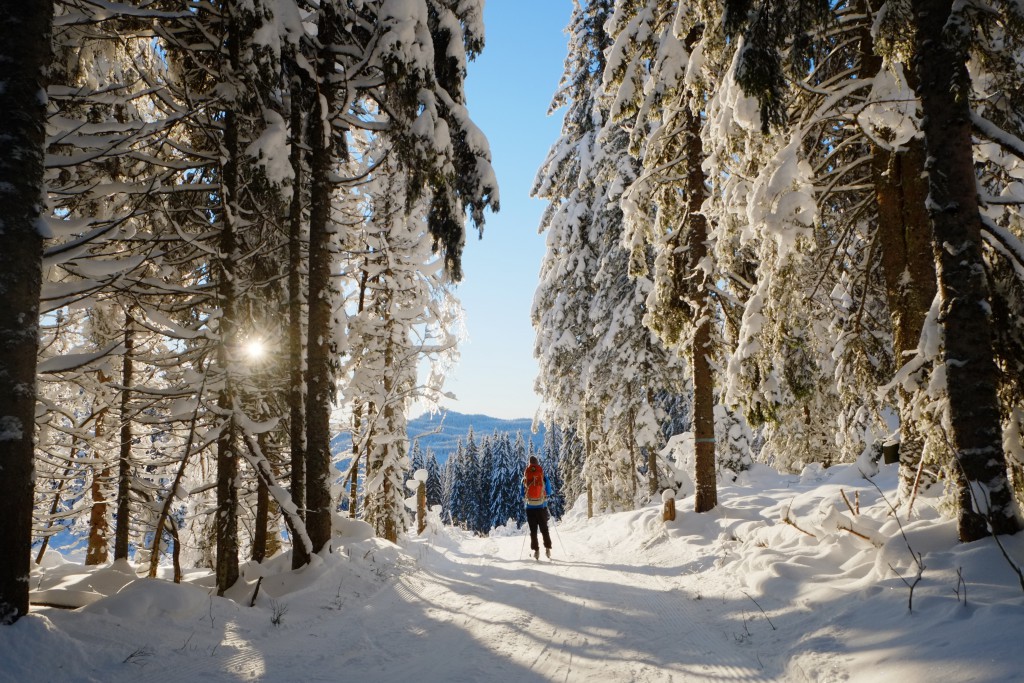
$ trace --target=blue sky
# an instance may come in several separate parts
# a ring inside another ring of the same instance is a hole
[[[567,44],[566,28],[572,11],[572,0],[485,0],[486,47],[481,55],[470,64],[466,87],[469,113],[489,139],[500,188],[501,211],[488,215],[483,240],[469,234],[464,255],[465,278],[455,291],[465,307],[468,339],[461,347],[461,361],[451,374],[446,388],[459,397],[445,406],[462,413],[479,413],[502,418],[533,417],[541,399],[532,390],[538,367],[533,357],[534,334],[530,322],[530,310],[544,249],[544,236],[536,232],[545,203],[528,197],[537,170],[560,133],[562,112],[549,117],[546,113],[562,73]]]

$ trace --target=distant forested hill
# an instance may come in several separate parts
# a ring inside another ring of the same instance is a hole
[[[544,437],[544,428],[542,424],[536,434],[531,433],[532,420],[528,418],[507,420],[483,415],[467,415],[452,411],[444,411],[433,415],[425,414],[410,421],[407,432],[411,442],[417,438],[424,452],[428,449],[433,450],[440,464],[444,463],[450,453],[454,452],[457,442],[461,438],[464,443],[469,429],[472,426],[478,444],[482,436],[491,434],[496,430],[500,433],[507,432],[514,442],[516,432],[522,432],[525,441],[533,441],[535,449],[539,452],[542,448]],[[350,434],[343,433],[333,438],[332,448],[335,453],[350,448]]]

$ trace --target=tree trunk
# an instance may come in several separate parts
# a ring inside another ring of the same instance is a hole
[[[422,534],[426,528],[426,482],[420,481],[417,486],[416,492],[417,514],[417,535]]]
[[[981,250],[981,223],[973,158],[969,101],[970,84],[965,55],[958,53],[951,38],[944,35],[953,0],[912,0],[915,26],[915,65],[919,81],[917,94],[921,98],[926,146],[928,155],[929,207],[941,308],[940,319],[944,336],[943,362],[946,370],[954,464],[965,475],[960,481],[958,527],[960,541],[971,542],[989,534],[988,522],[993,533],[1015,533],[1019,527],[1002,448],[999,406],[996,393],[997,369],[994,360],[989,291]]]
[[[224,421],[217,443],[217,513],[215,519],[217,544],[215,567],[217,594],[221,595],[236,582],[239,576],[238,511],[238,487],[239,461],[238,426],[235,418],[236,398],[234,366],[238,340],[238,222],[240,218],[240,171],[241,151],[239,137],[239,99],[246,95],[238,93],[234,102],[224,111],[223,132],[223,147],[221,153],[221,206],[218,292],[220,309],[218,363],[223,374],[222,385],[218,395],[218,414]],[[236,80],[241,68],[241,30],[234,3],[230,3],[228,9],[227,45],[230,64],[229,72]]]
[[[312,115],[312,133],[310,137],[311,178],[308,295],[309,317],[307,351],[307,414],[306,435],[307,461],[306,484],[307,508],[306,525],[314,552],[319,552],[331,538],[330,454],[330,415],[334,397],[333,368],[334,364],[331,323],[334,303],[330,275],[332,261],[331,180],[333,161],[332,148],[335,138],[330,122],[330,107],[334,100],[334,58],[330,48],[337,19],[332,5],[322,6],[318,33],[323,43],[317,69],[320,96],[315,98]]]
[[[46,91],[45,73],[49,58],[53,3],[39,0],[28,3],[5,2],[0,9],[0,54],[5,55],[4,87],[0,89],[0,134],[4,139],[4,151],[0,156],[0,301],[0,399],[0,467],[4,470],[0,480],[0,562],[0,624],[10,624],[28,612],[33,493],[33,467],[36,370],[38,343],[38,316],[41,285],[42,238],[38,228],[44,206],[43,163],[45,104],[41,94]]]
[[[877,205],[878,237],[881,255],[881,263],[893,333],[893,353],[898,368],[917,347],[928,311],[936,292],[935,262],[931,252],[930,223],[926,207],[928,188],[924,165],[926,158],[923,139],[915,138],[904,144],[902,151],[890,151],[872,144],[872,175]],[[900,411],[899,482],[898,499],[906,501],[911,497],[923,453],[924,441],[911,410],[906,392],[899,388]],[[861,39],[861,78],[872,79],[884,67],[883,60],[876,54],[869,27],[865,25]],[[881,11],[882,0],[870,0],[871,12]],[[916,86],[916,79],[910,69],[905,69],[911,86]]]
[[[120,411],[120,439],[117,496],[117,511],[115,531],[114,556],[115,561],[121,559],[127,560],[129,553],[130,521],[130,494],[132,437],[132,418],[130,414],[131,394],[131,385],[133,381],[133,362],[132,358],[134,342],[133,331],[133,322],[130,311],[126,310],[124,337],[125,350],[122,359],[122,387]]]
[[[674,274],[676,290],[680,300],[678,304],[690,307],[691,322],[695,327],[691,343],[690,356],[694,387],[695,483],[694,510],[699,513],[712,510],[717,504],[717,483],[715,457],[714,384],[713,370],[709,356],[712,352],[712,303],[705,283],[706,273],[699,271],[708,254],[708,225],[701,208],[707,193],[705,176],[701,165],[705,157],[700,134],[701,120],[684,105],[682,115],[686,139],[687,175],[685,185],[685,205],[683,217],[686,227],[682,230],[683,250],[674,260],[675,270]],[[687,49],[691,49],[699,34],[699,30],[693,30],[687,40]]]
[[[304,262],[302,246],[303,205],[302,196],[304,186],[303,169],[303,119],[304,81],[297,66],[293,64],[294,72],[291,83],[291,112],[290,116],[291,138],[290,160],[294,176],[289,217],[289,243],[288,252],[289,264],[288,283],[289,301],[288,305],[289,325],[288,339],[289,349],[289,422],[291,481],[291,498],[301,518],[305,521],[306,501],[305,489],[306,467],[305,440],[305,395],[304,391],[302,317],[303,308],[301,271]],[[297,568],[310,562],[303,543],[294,542],[293,546],[292,567]]]
[[[252,553],[252,560],[261,564],[267,555],[267,545],[270,495],[267,485],[262,478],[257,477],[257,503],[254,526]]]
[[[924,177],[925,154],[922,140],[915,139],[907,143],[905,152],[888,152],[877,147],[873,149],[873,176],[878,207],[878,236],[881,249],[881,262],[893,332],[894,356],[899,367],[917,347],[926,316],[936,291],[935,262],[931,254],[930,229],[926,208],[927,183]],[[900,479],[899,496],[901,500],[909,499],[923,453],[923,438],[911,413],[908,396],[900,389]]]
[[[109,526],[107,515],[107,493],[105,489],[111,475],[110,466],[105,464],[99,471],[93,465],[93,480],[89,490],[92,502],[90,510],[90,521],[85,562],[85,566],[97,566],[105,564],[108,560],[108,548]],[[95,444],[99,444],[104,434],[104,420],[109,409],[105,404],[96,411],[94,431]],[[99,384],[107,384],[111,380],[100,370],[97,377]],[[93,454],[96,461],[103,459],[94,444]]]
[[[658,458],[658,453],[656,448],[648,446],[647,453],[648,481],[648,492],[652,498],[658,493],[659,487]],[[647,402],[649,406],[654,406],[655,400],[653,391],[648,388],[647,397]]]

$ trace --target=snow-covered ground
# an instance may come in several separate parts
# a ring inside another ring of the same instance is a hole
[[[190,572],[185,585],[135,578],[129,566],[87,571],[53,553],[33,578],[34,600],[90,602],[75,611],[43,607],[9,627],[0,627],[0,682],[121,681],[529,681],[1018,681],[1024,679],[1024,587],[992,539],[964,546],[956,542],[955,523],[940,516],[935,498],[917,499],[910,518],[895,519],[879,492],[849,465],[784,477],[761,467],[720,488],[720,506],[711,514],[693,515],[691,499],[680,499],[677,521],[662,523],[659,503],[640,510],[586,519],[573,512],[553,531],[555,561],[533,561],[522,533],[476,538],[442,528],[398,546],[363,536],[357,524],[314,566],[292,573],[286,556],[267,562],[255,606],[249,607],[258,570],[250,565],[230,599],[211,597],[209,573]],[[874,480],[894,500],[895,466],[886,466]],[[1024,564],[1024,534],[1002,540],[1009,555]],[[910,591],[897,572],[912,583],[917,573],[911,547],[925,565],[908,610]]]

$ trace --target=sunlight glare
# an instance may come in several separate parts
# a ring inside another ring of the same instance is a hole
[[[257,339],[250,339],[244,345],[243,349],[247,358],[252,361],[259,361],[265,357],[267,351],[264,341]]]

